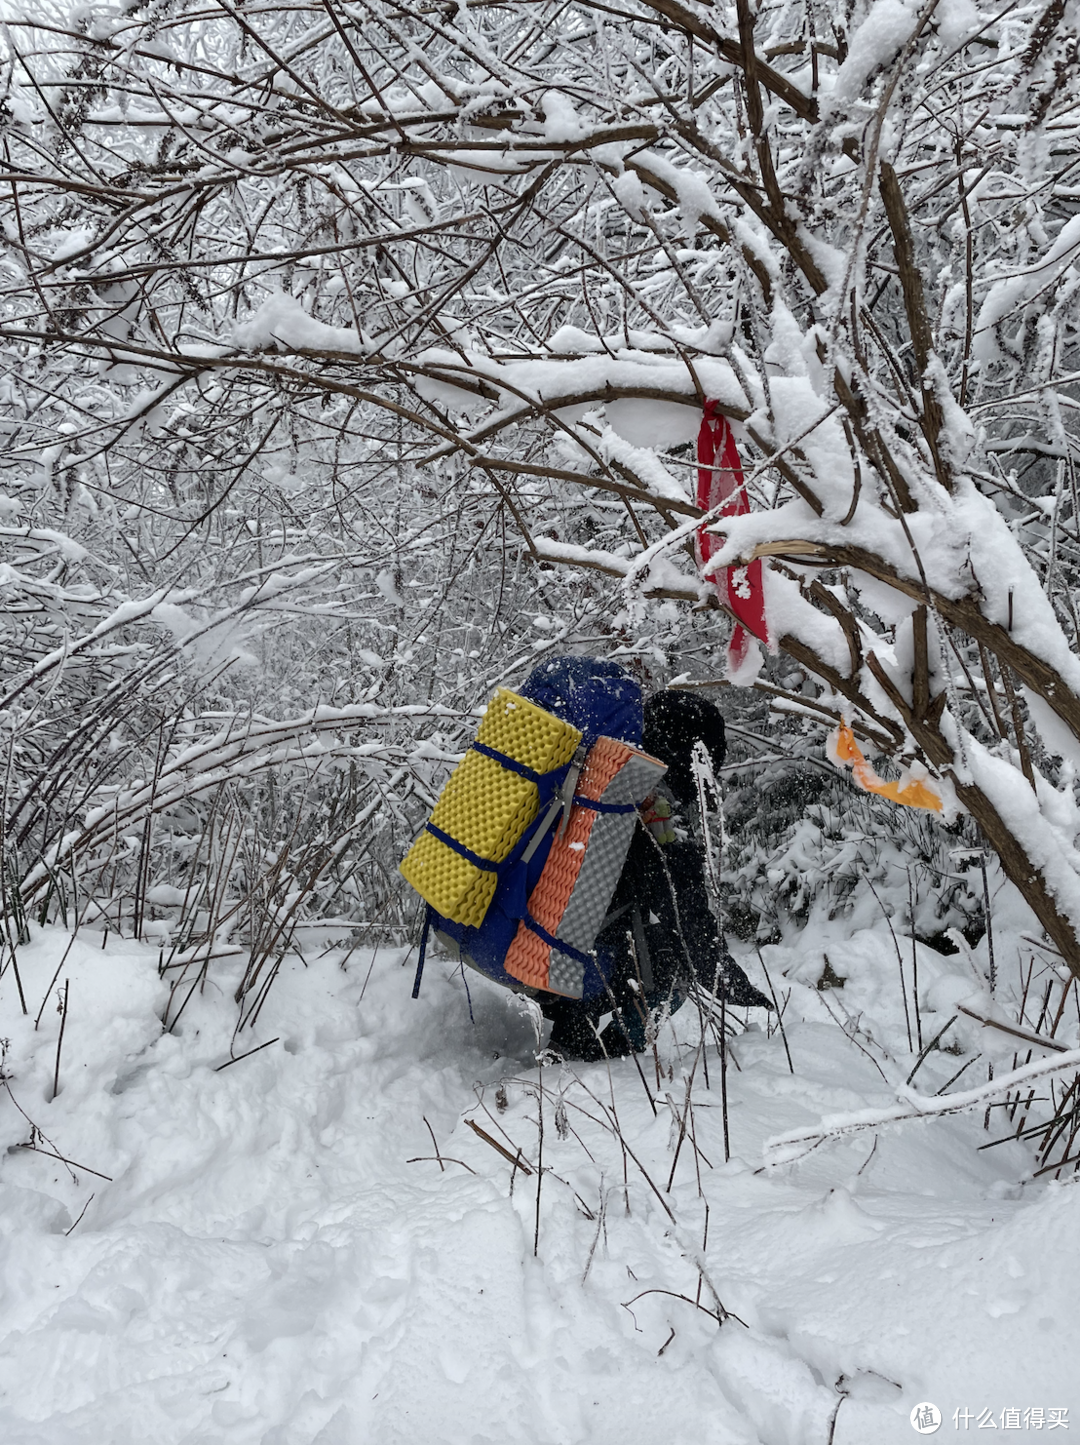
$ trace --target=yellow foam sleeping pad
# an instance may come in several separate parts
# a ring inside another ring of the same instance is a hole
[[[536,783],[473,747],[445,783],[429,822],[400,865],[400,873],[434,910],[454,922],[476,927],[482,922],[496,890],[497,873],[472,861],[429,829],[437,829],[481,861],[493,864],[504,862],[538,812],[539,792]],[[476,744],[501,754],[537,774],[545,773],[570,762],[583,736],[576,728],[506,688],[496,690],[478,730]]]

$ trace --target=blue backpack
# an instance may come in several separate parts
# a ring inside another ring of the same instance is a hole
[[[502,966],[523,920],[557,954],[566,956],[566,966],[575,981],[556,991],[590,1000],[606,992],[610,961],[575,948],[548,933],[530,916],[528,905],[550,855],[560,816],[569,812],[571,802],[609,814],[631,814],[650,787],[638,782],[639,797],[614,803],[589,802],[575,791],[579,773],[592,745],[602,736],[640,749],[643,727],[641,686],[617,663],[570,655],[551,658],[535,668],[517,694],[575,727],[583,736],[574,760],[548,772],[532,776],[539,793],[537,814],[503,862],[485,865],[496,874],[495,892],[481,923],[475,927],[448,919],[428,903],[412,997],[419,994],[429,936],[432,931],[449,957],[473,968],[505,987],[521,992],[522,983]],[[630,826],[609,882],[611,898],[632,830]],[[663,772],[662,766],[650,760],[656,778]],[[438,829],[440,839],[457,846]],[[499,758],[504,765],[515,766],[510,759]]]

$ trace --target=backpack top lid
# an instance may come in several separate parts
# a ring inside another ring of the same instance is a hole
[[[644,707],[644,750],[669,766],[664,781],[677,802],[689,805],[697,795],[692,766],[692,750],[695,742],[702,741],[717,774],[723,764],[726,750],[724,720],[716,705],[696,693],[676,689],[658,692],[649,698]]]
[[[588,748],[603,734],[636,747],[642,744],[643,714],[641,687],[619,663],[576,655],[562,655],[547,659],[532,671],[519,691],[522,696],[573,725],[583,734],[583,745]]]

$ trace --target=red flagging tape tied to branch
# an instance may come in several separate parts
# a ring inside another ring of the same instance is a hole
[[[843,723],[832,739],[832,750],[834,757],[842,763],[851,763],[855,781],[863,790],[880,795],[904,806],[938,812],[942,812],[942,799],[922,781],[912,780],[903,785],[897,782],[886,782],[880,779],[873,768],[866,760],[856,742],[851,728]]]
[[[719,411],[716,401],[706,401],[697,444],[698,476],[697,503],[703,510],[711,513],[719,509],[718,518],[744,515],[750,511],[741,462],[729,422]],[[768,633],[765,615],[761,559],[755,559],[746,566],[725,568],[715,580],[719,594],[738,620],[729,649],[730,662],[737,667],[745,658],[749,645],[746,630],[768,645]],[[723,544],[721,537],[711,534],[704,525],[696,533],[700,565],[704,566]]]

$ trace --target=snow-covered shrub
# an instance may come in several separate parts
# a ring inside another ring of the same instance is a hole
[[[859,790],[823,756],[819,743],[798,724],[767,730],[762,717],[756,734],[747,730],[747,710],[740,710],[738,727],[729,731],[731,745],[725,792],[724,903],[728,927],[741,938],[780,940],[816,920],[842,918],[854,929],[873,926],[884,910],[907,928],[913,898],[917,936],[951,952],[948,929],[982,933],[984,913],[981,876],[954,855],[974,842],[973,830],[960,824],[947,827],[927,813],[903,809]]]
[[[744,456],[749,513],[705,520],[724,537],[714,564],[762,563],[771,642],[802,674],[791,686],[767,673],[767,695],[829,730],[848,720],[864,747],[940,794],[946,814],[972,818],[1057,950],[1080,972],[1076,768],[1080,753],[1077,492],[1074,478],[1080,230],[1069,174],[1077,139],[1071,10],[859,2],[841,14],[809,0],[783,6],[633,0],[618,21],[589,2],[435,8],[372,0],[362,17],[333,0],[322,30],[297,8],[270,3],[241,18],[232,6],[179,1],[165,9],[48,6],[8,20],[3,45],[6,252],[0,268],[5,586],[8,852],[29,906],[77,887],[77,854],[145,880],[159,779],[187,748],[220,747],[223,783],[283,764],[314,770],[315,745],[356,760],[368,801],[415,821],[421,815],[426,735],[451,751],[493,681],[516,676],[546,647],[571,645],[640,659],[661,680],[719,672],[730,602],[697,567],[694,437],[707,399],[730,421]],[[389,880],[389,846],[370,866]]]

